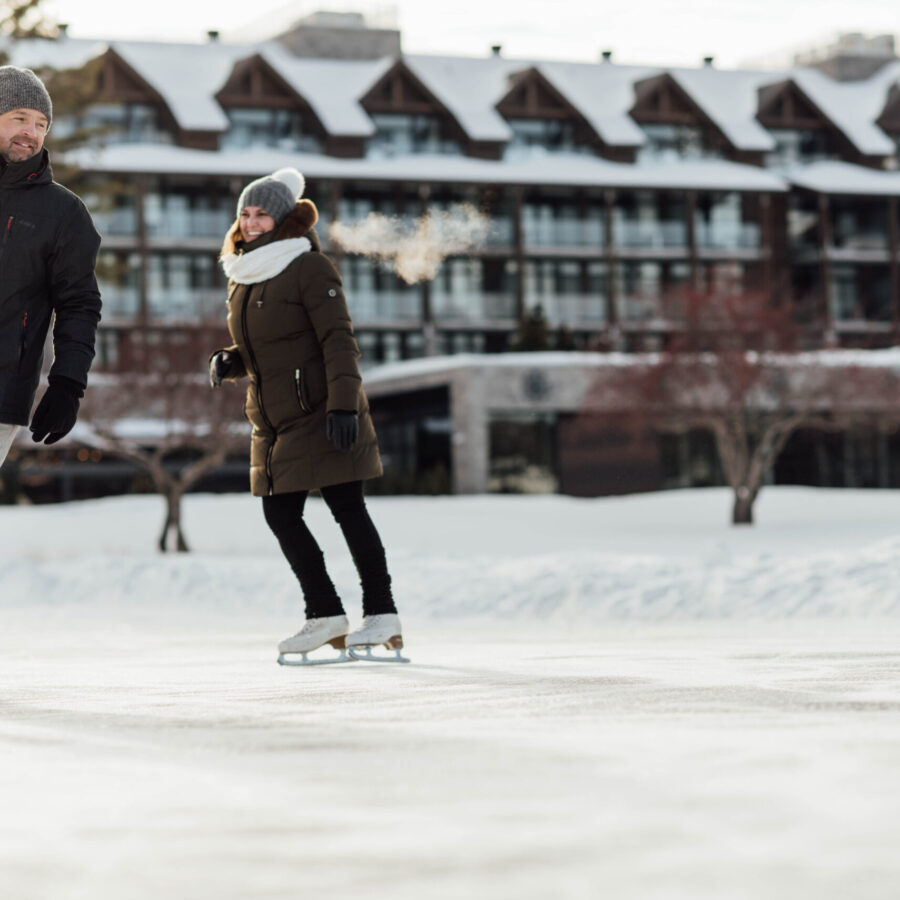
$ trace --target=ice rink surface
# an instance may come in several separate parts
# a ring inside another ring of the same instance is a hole
[[[271,635],[238,626],[211,632],[173,622],[170,629],[109,626],[65,613],[11,616],[0,639],[0,797],[0,895],[18,900],[140,900],[163,897],[238,900],[276,896],[431,898],[818,898],[896,898],[900,887],[900,630],[897,623],[742,627],[726,624],[613,626],[589,637],[540,639],[526,628],[511,637],[426,627],[407,645],[414,662],[407,666],[363,663],[298,670],[275,666]]]
[[[188,497],[185,520],[197,553],[161,557],[152,548],[162,506],[156,498],[126,498],[57,507],[0,508],[0,898],[18,900],[254,900],[271,897],[562,900],[605,897],[614,900],[895,900],[900,894],[900,596],[896,493],[768,491],[753,531],[729,529],[724,492],[693,492],[589,502],[564,498],[376,499],[370,504],[388,543],[411,665],[361,663],[305,669],[277,667],[275,644],[301,624],[296,588],[250,498]],[[355,622],[354,577],[320,505],[309,510]]]

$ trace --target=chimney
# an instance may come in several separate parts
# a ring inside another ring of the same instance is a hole
[[[502,54],[502,44],[495,44],[491,46],[492,57],[500,57]]]
[[[213,43],[218,42],[221,33],[217,30],[208,30],[207,34],[209,42]]]
[[[714,68],[714,56],[705,56],[703,59],[703,63],[704,67],[709,68]]]
[[[613,50],[604,50],[601,54],[602,62],[606,63],[610,63],[612,60]]]

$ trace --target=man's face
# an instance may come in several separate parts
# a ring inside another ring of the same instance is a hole
[[[0,115],[0,155],[7,163],[17,163],[22,162],[34,156],[42,150],[49,123],[47,117],[41,112],[30,109],[15,109]]]

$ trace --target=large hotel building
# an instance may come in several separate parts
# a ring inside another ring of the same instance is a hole
[[[881,348],[897,344],[900,325],[900,67],[889,39],[846,38],[806,64],[780,70],[723,70],[708,58],[693,68],[619,65],[609,52],[583,63],[508,58],[498,45],[479,58],[407,55],[396,30],[369,28],[354,14],[317,14],[265,43],[227,44],[213,31],[202,45],[59,38],[15,43],[7,51],[15,65],[84,69],[97,84],[92,103],[76,117],[58,117],[50,137],[100,125],[100,139],[77,152],[85,195],[103,238],[100,269],[104,309],[95,371],[126,371],[151,348],[156,357],[195,361],[199,368],[223,334],[224,284],[216,257],[243,184],[287,164],[301,169],[320,214],[319,234],[341,268],[385,447],[397,489],[416,489],[443,467],[448,475],[429,484],[456,490],[561,489],[577,493],[710,483],[720,479],[710,444],[699,435],[661,436],[657,458],[633,479],[594,481],[565,468],[564,423],[577,399],[554,407],[545,385],[562,383],[531,357],[521,359],[522,396],[505,411],[487,409],[470,435],[452,387],[466,366],[493,372],[524,318],[540,306],[552,335],[590,367],[592,354],[660,350],[678,329],[678,287],[709,291],[758,291],[795,305],[807,328],[809,347]],[[471,202],[490,218],[489,236],[472,251],[445,259],[433,282],[409,286],[376,261],[329,246],[329,224],[358,222],[372,212],[406,217]],[[900,486],[900,448],[893,434],[798,435],[771,479],[835,485]],[[480,447],[466,463],[452,458],[467,441]]]

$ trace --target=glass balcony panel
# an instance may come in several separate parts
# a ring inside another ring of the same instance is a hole
[[[104,319],[119,318],[136,318],[139,313],[139,292],[137,287],[119,286],[100,281],[98,284],[102,298]]]
[[[405,291],[373,291],[359,290],[348,294],[348,305],[351,316],[355,321],[364,321],[370,323],[382,321],[420,321],[422,316],[421,311],[421,295],[418,288]]]
[[[148,316],[155,321],[224,321],[227,313],[225,302],[226,296],[224,288],[194,288],[178,286],[174,287],[151,289],[148,293]]]
[[[686,223],[678,221],[636,221],[635,220],[617,220],[613,225],[614,245],[618,248],[682,248],[687,246],[688,240]]]
[[[604,324],[607,320],[607,303],[605,297],[598,295],[587,295],[579,293],[560,293],[552,295],[546,295],[536,300],[541,304],[548,324],[553,326],[566,325],[571,326]],[[529,307],[535,305],[535,300],[528,300]]]
[[[700,221],[696,226],[696,237],[698,247],[706,249],[722,249],[726,250],[745,249],[759,249],[761,242],[761,231],[758,223],[741,222],[713,223]]]
[[[436,321],[465,321],[472,322],[516,319],[516,299],[513,293],[489,293],[479,292],[467,296],[440,294],[431,294],[432,312]]]
[[[138,233],[138,222],[136,208],[121,208],[111,211],[92,214],[94,224],[101,236],[112,237],[116,236],[129,237],[136,237]]]

